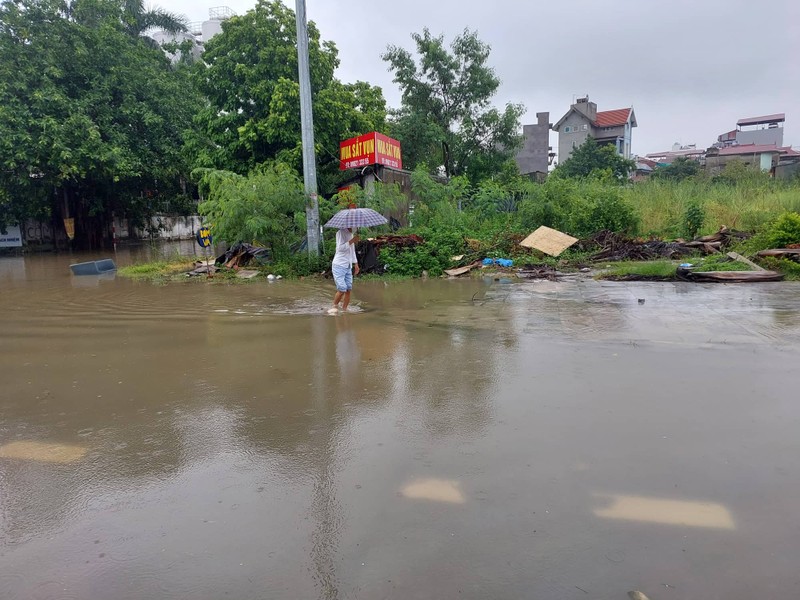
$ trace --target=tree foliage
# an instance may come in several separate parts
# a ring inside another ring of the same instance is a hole
[[[502,111],[490,106],[501,82],[488,64],[490,47],[478,38],[476,33],[466,30],[454,39],[449,48],[445,44],[443,36],[434,37],[426,27],[421,34],[412,34],[418,60],[406,49],[391,45],[382,57],[390,66],[402,94],[402,106],[394,115],[393,132],[403,145],[404,163],[411,169],[423,163],[435,169],[442,168],[447,176],[467,175],[474,183],[500,169],[502,164],[512,158],[520,143],[520,118],[524,111],[520,104],[507,104]]]
[[[619,181],[624,181],[635,168],[634,162],[619,155],[613,145],[598,145],[594,138],[587,137],[586,141],[572,152],[569,158],[557,167],[554,174],[558,177],[575,178],[595,177],[612,179]]]
[[[184,165],[181,152],[182,134],[194,109],[183,72],[173,71],[163,53],[124,31],[120,5],[107,0],[79,0],[68,6],[55,0],[6,0],[0,4],[0,219],[19,220],[32,216],[74,217],[77,247],[100,246],[108,235],[111,212],[143,214],[168,193],[176,193]]]
[[[200,214],[211,224],[212,232],[218,239],[229,243],[246,242],[266,245],[272,249],[274,255],[281,256],[288,254],[289,247],[300,239],[305,230],[304,211],[305,202],[302,184],[293,168],[280,163],[261,167],[246,177],[232,172],[209,169],[201,169],[195,173],[207,198],[199,207]]]
[[[667,166],[657,168],[650,176],[659,179],[663,179],[677,181],[682,181],[688,178],[697,176],[700,172],[700,164],[695,160],[685,157],[679,157]]]
[[[278,0],[259,0],[254,9],[223,23],[223,31],[208,43],[196,75],[197,85],[209,102],[194,119],[199,133],[193,140],[191,150],[198,166],[229,170],[244,174],[266,161],[278,160],[301,170],[300,103],[296,41],[295,13]],[[345,84],[333,77],[338,63],[338,52],[332,41],[322,41],[316,25],[311,21],[308,25],[310,70],[313,104],[316,150],[322,188],[331,185],[338,174],[338,149],[340,140],[374,130],[384,130],[386,114],[385,102],[380,88],[361,82]]]
[[[184,32],[188,30],[188,24],[185,17],[156,7],[146,8],[142,0],[122,0],[122,22],[124,30],[133,37],[143,36],[146,32],[152,29],[160,29],[168,33],[173,34]]]

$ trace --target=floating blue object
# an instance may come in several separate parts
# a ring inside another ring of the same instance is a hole
[[[679,266],[682,268],[690,268],[694,266],[692,263],[681,263]]]
[[[494,260],[490,258],[484,258],[482,262],[483,265],[489,265],[494,264]]]
[[[97,275],[114,271],[116,271],[116,265],[112,259],[102,259],[102,260],[73,264],[70,265],[70,269],[74,275]]]

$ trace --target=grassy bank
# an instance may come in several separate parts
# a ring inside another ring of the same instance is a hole
[[[713,232],[723,225],[733,229],[753,232],[784,212],[800,212],[800,187],[771,181],[746,182],[738,185],[717,183],[706,180],[689,180],[678,182],[652,180],[627,187],[622,190],[623,196],[632,206],[639,220],[637,231],[640,235],[654,235],[660,237],[677,237],[686,235],[686,218],[691,206],[699,207],[703,217],[697,231],[701,234]]]
[[[150,279],[167,278],[175,275],[184,273],[192,269],[194,264],[194,258],[181,257],[168,260],[164,259],[152,262],[144,263],[122,267],[118,269],[118,275],[129,278],[136,279]]]

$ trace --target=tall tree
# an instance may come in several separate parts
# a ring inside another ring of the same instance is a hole
[[[81,0],[68,7],[57,0],[6,0],[0,3],[0,220],[19,220],[29,216],[53,215],[53,223],[63,231],[62,216],[75,218],[75,246],[82,248],[102,246],[109,240],[111,214],[145,214],[170,190],[177,190],[180,176],[188,171],[182,153],[182,136],[194,111],[193,95],[183,71],[173,71],[162,52],[127,34],[122,28],[120,6],[108,0]]]
[[[209,102],[196,116],[197,135],[191,144],[198,167],[223,169],[244,174],[267,161],[276,160],[288,163],[299,171],[301,166],[300,114],[295,15],[279,0],[259,0],[254,9],[223,23],[223,31],[208,42],[197,75],[197,84]],[[345,138],[384,128],[386,115],[385,103],[381,90],[366,83],[344,84],[333,77],[338,63],[337,49],[332,42],[322,41],[316,25],[311,21],[308,25],[310,62],[316,151],[320,176],[320,187],[324,191],[334,183],[337,175],[339,142]]]
[[[500,169],[502,164],[512,158],[520,142],[520,117],[525,111],[521,105],[508,103],[502,111],[490,105],[501,83],[488,62],[491,48],[479,39],[476,33],[466,30],[446,48],[443,36],[434,37],[426,27],[421,34],[412,34],[419,58],[417,63],[409,50],[391,45],[382,57],[390,66],[402,94],[402,107],[395,113],[394,132],[403,145],[404,163],[411,167],[424,163],[433,168],[443,168],[447,175],[466,175],[475,182]]]
[[[141,37],[148,31],[152,29],[160,29],[171,34],[186,32],[189,26],[185,17],[156,7],[146,8],[142,0],[122,0],[122,21],[124,30],[133,37]]]

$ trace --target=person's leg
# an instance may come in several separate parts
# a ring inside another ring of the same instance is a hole
[[[343,304],[342,308],[345,312],[347,310],[350,300],[351,293],[353,282],[352,267],[348,268],[345,274],[345,284],[346,290],[343,297]]]
[[[334,265],[332,268],[332,272],[337,291],[335,295],[332,310],[338,310],[338,305],[347,290],[346,269],[342,267]]]

